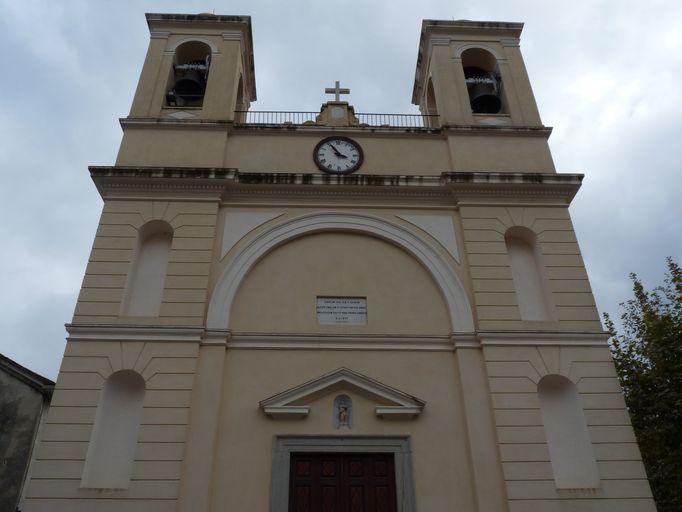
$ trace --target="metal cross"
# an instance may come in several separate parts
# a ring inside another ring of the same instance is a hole
[[[350,89],[348,88],[340,88],[340,83],[337,79],[337,81],[335,81],[335,87],[333,88],[325,88],[325,94],[334,94],[335,96],[335,101],[338,102],[340,101],[340,95],[343,94],[350,94]]]

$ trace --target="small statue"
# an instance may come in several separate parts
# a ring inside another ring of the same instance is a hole
[[[343,405],[341,405],[339,409],[339,426],[348,426],[349,414],[347,406]]]
[[[342,427],[352,428],[352,400],[346,395],[339,395],[334,399],[333,413],[333,422],[334,428],[338,429]]]

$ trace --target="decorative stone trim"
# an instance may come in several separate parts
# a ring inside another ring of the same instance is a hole
[[[350,389],[371,399],[377,399],[384,403],[387,401],[395,405],[382,405],[375,408],[376,415],[381,418],[398,419],[411,419],[417,417],[422,411],[425,405],[424,401],[358,373],[346,368],[340,368],[329,373],[261,401],[259,405],[266,415],[274,419],[302,418],[309,414],[310,407],[298,405],[292,406],[291,403],[312,400],[336,391],[340,388]]]
[[[608,332],[599,332],[543,331],[479,331],[477,334],[481,346],[592,346],[603,347],[607,345],[607,341],[610,336]]]
[[[272,476],[272,489],[270,499],[270,512],[287,512],[289,501],[289,482],[290,460],[291,453],[298,452],[328,452],[393,453],[395,470],[397,507],[398,512],[416,512],[414,486],[412,472],[411,449],[409,436],[388,436],[384,437],[364,436],[299,436],[277,436],[275,440],[273,451]]]

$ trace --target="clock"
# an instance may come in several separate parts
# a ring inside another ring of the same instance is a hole
[[[359,144],[348,137],[332,136],[321,140],[316,146],[313,152],[313,158],[317,167],[321,170],[331,174],[345,174],[350,173],[358,169],[363,164],[363,152]]]

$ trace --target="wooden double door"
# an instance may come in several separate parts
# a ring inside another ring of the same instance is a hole
[[[394,455],[390,453],[292,453],[290,469],[289,512],[396,512],[396,497]]]

